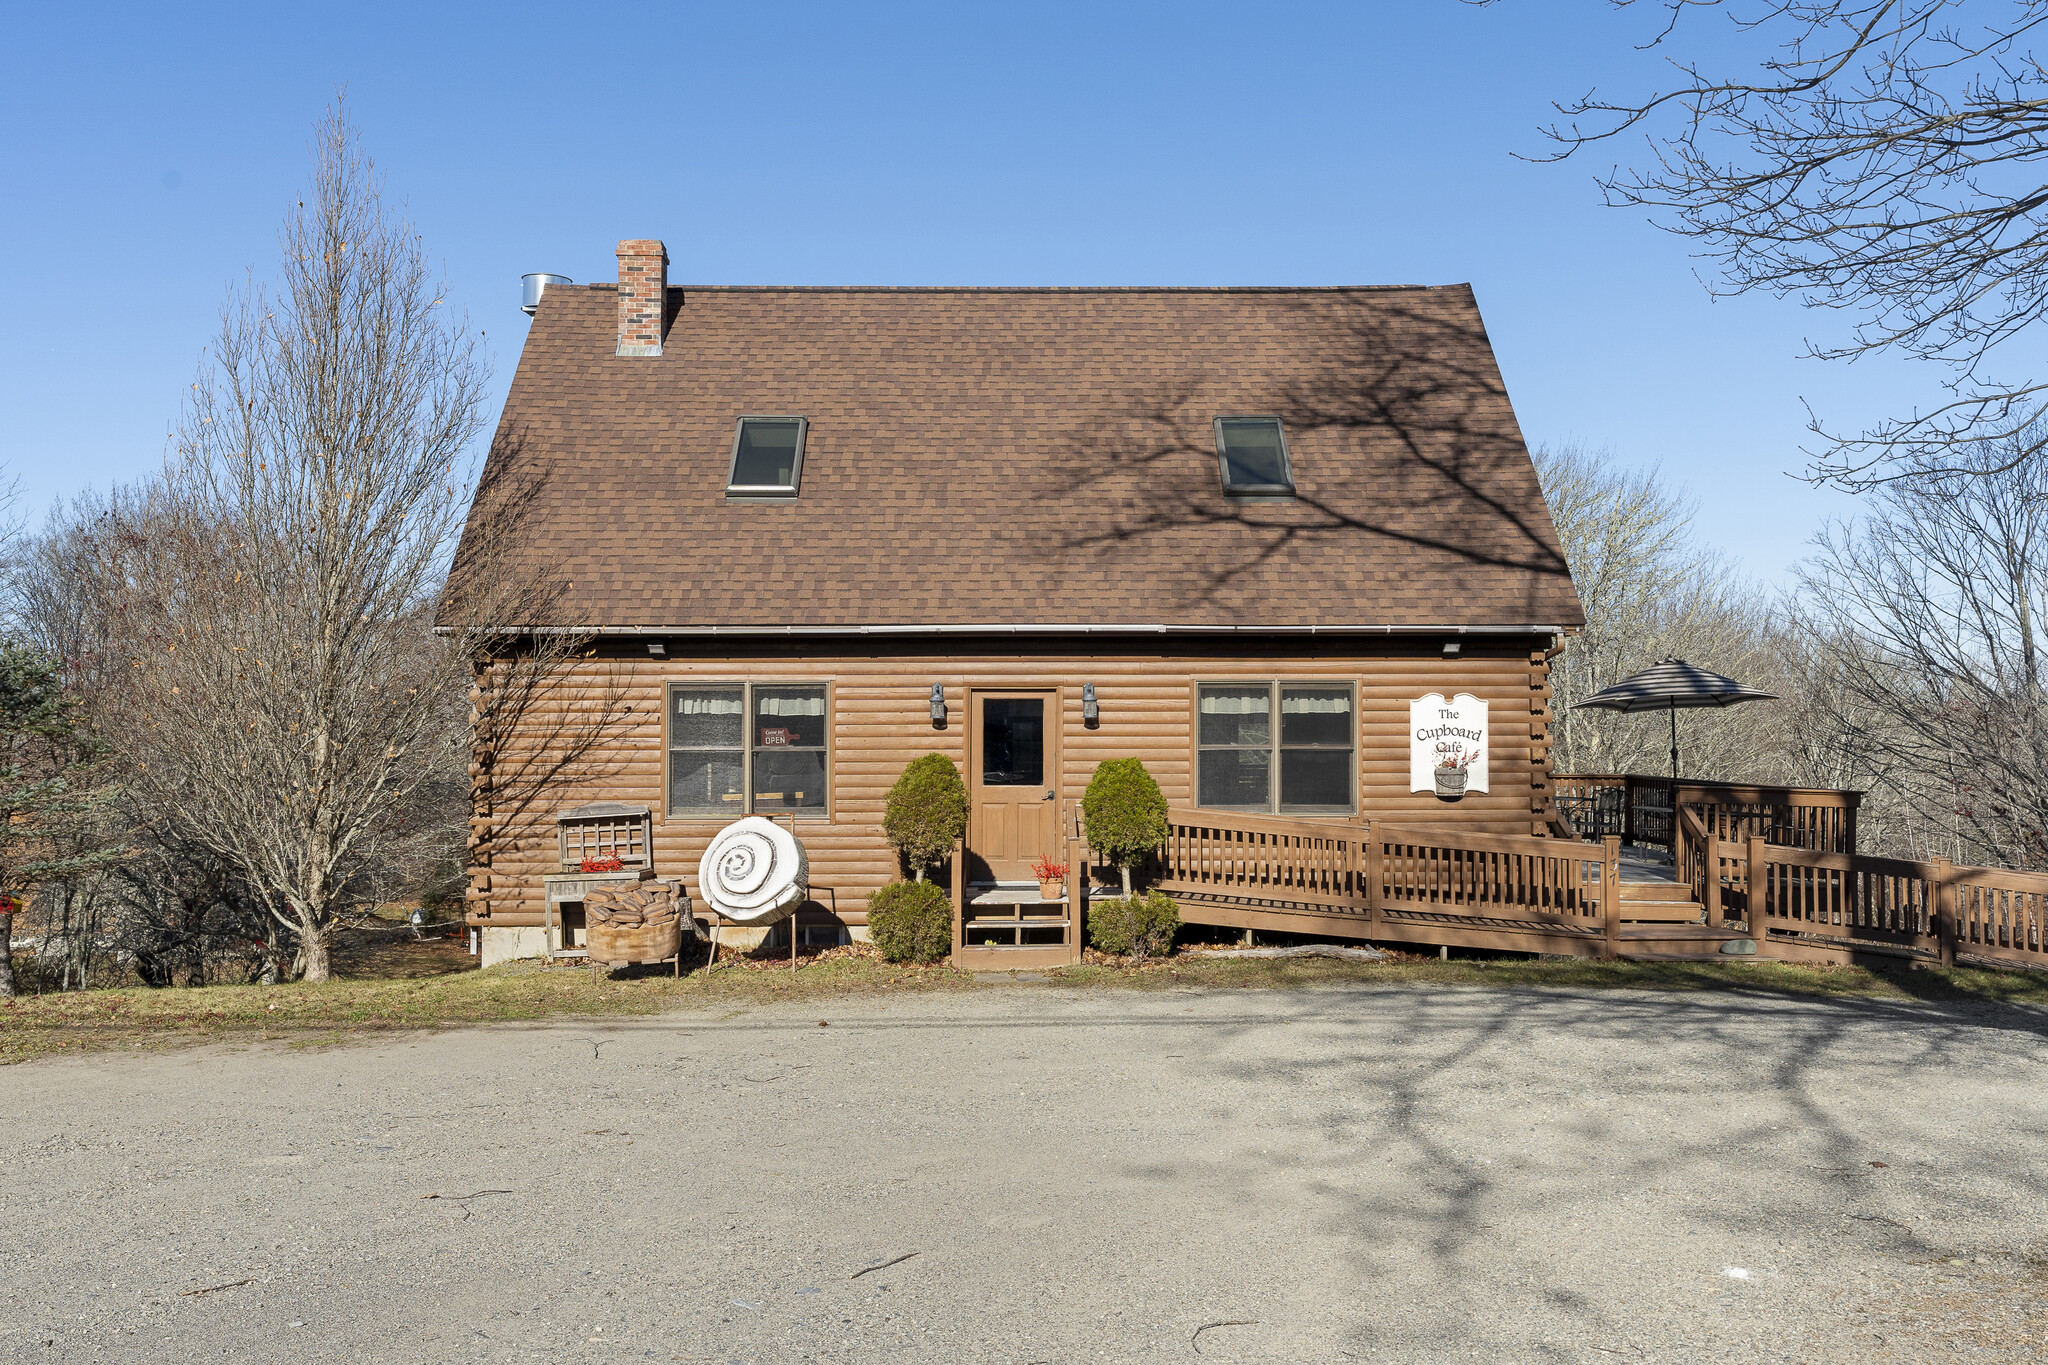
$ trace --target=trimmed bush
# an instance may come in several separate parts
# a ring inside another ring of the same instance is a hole
[[[888,962],[931,963],[948,956],[952,947],[953,909],[949,898],[941,888],[930,882],[895,882],[870,895],[867,902],[869,935]]]
[[[1168,953],[1181,922],[1176,902],[1160,891],[1091,903],[1088,908],[1088,928],[1090,941],[1097,950],[1112,955],[1127,955],[1142,959]]]
[[[1119,869],[1126,898],[1132,894],[1131,869],[1143,861],[1168,838],[1167,803],[1158,785],[1138,758],[1106,760],[1097,767],[1082,800],[1086,836],[1091,847]]]
[[[958,845],[966,825],[968,801],[966,786],[953,762],[942,753],[927,753],[907,765],[887,796],[884,820],[885,837],[898,849],[916,880],[922,882],[928,870],[946,859]]]

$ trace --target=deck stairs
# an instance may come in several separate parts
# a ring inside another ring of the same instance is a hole
[[[1722,944],[1749,937],[1747,928],[1706,925],[1706,912],[1689,886],[1677,880],[1671,859],[1661,850],[1626,845],[1621,857],[1622,958],[1638,961],[1725,961]],[[1742,960],[1756,961],[1752,955]]]

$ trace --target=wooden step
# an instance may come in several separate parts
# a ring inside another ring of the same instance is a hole
[[[1679,922],[1624,924],[1619,935],[1625,940],[1695,941],[1717,943],[1728,939],[1749,937],[1746,930],[1726,926],[1716,927],[1699,923]]]
[[[1697,903],[1657,901],[1645,902],[1623,902],[1620,917],[1624,923],[1642,923],[1683,925],[1704,924],[1704,910]]]
[[[1624,880],[1621,885],[1621,896],[1624,904],[1643,901],[1690,901],[1694,899],[1691,885],[1672,881],[1633,882]]]

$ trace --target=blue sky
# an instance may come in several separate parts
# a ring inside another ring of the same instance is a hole
[[[1278,4],[905,5],[459,6],[48,6],[16,12],[0,69],[0,255],[8,276],[8,325],[0,331],[0,459],[22,478],[30,509],[153,469],[229,283],[271,269],[279,218],[304,183],[310,126],[343,83],[369,149],[446,270],[455,300],[487,335],[501,392],[524,334],[518,276],[533,269],[604,281],[619,237],[665,238],[676,283],[1359,284],[1473,282],[1530,442],[1578,440],[1663,469],[1700,500],[1699,532],[1757,576],[1779,580],[1823,518],[1854,511],[1854,500],[1795,482],[1808,403],[1840,426],[1858,426],[1929,392],[1933,377],[1892,363],[1838,367],[1797,359],[1805,335],[1838,336],[1839,320],[1772,299],[1710,300],[1683,241],[1600,203],[1590,164],[1528,165],[1550,98],[1653,82],[1654,58],[1631,50],[1651,15],[1610,12],[1604,0]]]

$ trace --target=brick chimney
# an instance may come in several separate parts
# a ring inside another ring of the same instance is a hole
[[[662,240],[626,240],[618,242],[617,335],[616,356],[661,356],[668,258]]]

